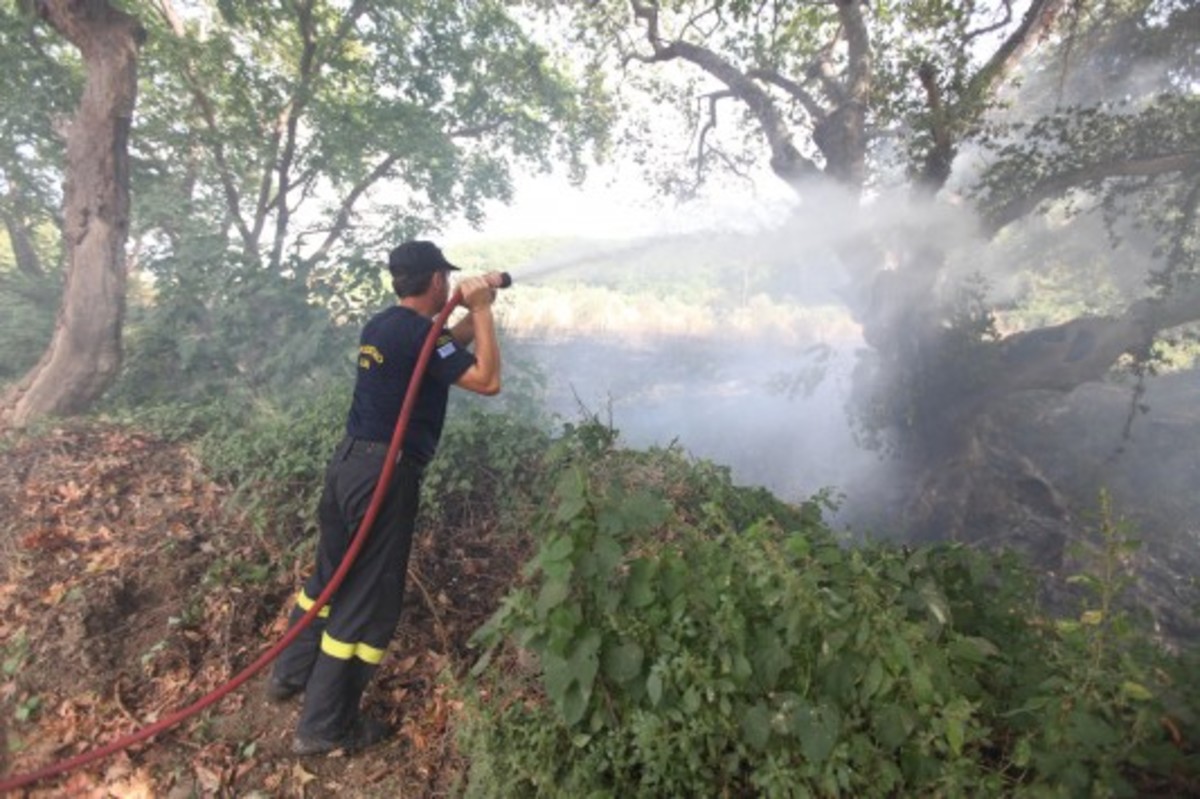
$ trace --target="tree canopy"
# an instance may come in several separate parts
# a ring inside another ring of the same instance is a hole
[[[479,223],[487,200],[511,198],[513,170],[543,170],[564,162],[579,179],[590,152],[602,151],[607,114],[600,95],[588,90],[589,76],[557,61],[531,39],[501,2],[249,2],[177,3],[148,0],[126,4],[146,29],[137,106],[130,140],[134,207],[128,261],[137,284],[154,302],[132,309],[133,346],[142,348],[123,382],[133,398],[191,390],[216,380],[287,380],[330,358],[327,307],[344,316],[381,297],[378,268],[387,247],[403,237],[434,233],[453,218]],[[5,120],[4,135],[15,142],[2,166],[9,188],[4,207],[14,250],[37,225],[54,225],[64,162],[53,119],[75,103],[79,61],[31,17],[5,8],[3,33],[31,101]],[[262,342],[290,343],[278,356]]]
[[[938,386],[969,383],[948,374],[941,330],[956,327],[988,347],[969,349],[1003,368],[1005,380],[982,380],[993,397],[1011,388],[1061,387],[1102,374],[1125,352],[1148,350],[1147,336],[1197,315],[1187,278],[1195,269],[1197,180],[1194,29],[1197,11],[1176,0],[977,2],[653,2],[641,0],[525,5],[549,12],[539,23],[509,3],[224,2],[179,4],[158,0],[128,4],[148,31],[132,147],[134,211],[130,260],[150,301],[133,308],[134,344],[144,349],[127,371],[126,388],[134,399],[214,380],[287,381],[334,360],[328,313],[347,320],[380,296],[374,265],[389,241],[438,228],[455,215],[479,221],[486,200],[510,198],[514,170],[565,164],[580,177],[590,146],[604,152],[610,124],[671,190],[687,195],[719,171],[742,173],[763,165],[802,198],[828,185],[848,192],[847,215],[861,198],[897,187],[918,199],[969,203],[993,245],[1012,242],[995,234],[1045,207],[1099,211],[1113,236],[1145,262],[1154,289],[1132,287],[1110,316],[1051,331],[1062,346],[1037,348],[1051,339],[1027,330],[1000,342],[984,305],[964,316],[946,276],[964,271],[951,252],[916,229],[904,244],[866,237],[837,246],[853,285],[846,299],[875,355],[892,422],[913,418],[911,398],[896,400],[924,373]],[[55,163],[52,119],[80,70],[71,53],[9,13],[5,25],[23,69],[44,61],[38,80],[60,86],[5,123],[25,137],[7,171],[34,187],[42,224],[53,224]],[[623,77],[680,110],[685,161],[667,159],[631,106],[619,121],[607,94]],[[1059,362],[1078,335],[1107,341],[1069,371]],[[535,39],[560,40],[569,29],[571,62]],[[1035,351],[1047,356],[1027,367],[1017,364]]]

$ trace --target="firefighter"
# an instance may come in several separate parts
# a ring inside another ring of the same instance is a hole
[[[282,702],[303,691],[305,695],[292,748],[297,755],[309,755],[341,750],[352,753],[385,739],[391,732],[386,723],[360,712],[362,693],[379,665],[399,620],[423,470],[434,454],[442,430],[450,385],[488,396],[500,391],[500,355],[491,313],[496,292],[487,276],[462,279],[460,288],[468,313],[455,326],[440,333],[418,393],[387,495],[365,546],[329,603],[277,660],[266,689],[269,699]],[[315,569],[299,593],[289,622],[295,624],[325,588],[343,558],[371,500],[416,362],[435,317],[450,297],[450,274],[457,269],[432,242],[414,240],[400,244],[389,253],[388,266],[399,302],[370,319],[361,333],[355,386],[344,439],[336,446],[327,468],[318,512],[320,529]]]

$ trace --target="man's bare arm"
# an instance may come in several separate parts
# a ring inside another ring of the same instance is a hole
[[[475,340],[474,319],[472,313],[467,313],[457,322],[450,328],[450,333],[455,342],[461,347],[467,347]]]
[[[496,292],[483,277],[465,279],[460,287],[469,312],[470,326],[475,347],[476,362],[466,370],[455,384],[461,388],[484,395],[493,395],[499,393],[501,386],[501,369],[500,354],[491,307]],[[454,331],[463,326],[467,320],[461,320],[450,333],[459,341]]]

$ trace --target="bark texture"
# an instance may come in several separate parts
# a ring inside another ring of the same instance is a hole
[[[124,255],[130,213],[128,141],[137,88],[137,54],[145,33],[136,19],[102,0],[43,0],[35,5],[38,15],[81,52],[86,74],[85,88],[66,135],[66,152],[63,227],[67,265],[64,289],[54,335],[42,359],[3,402],[8,422],[19,427],[40,416],[73,414],[85,410],[102,395],[119,371],[122,355],[121,333],[125,306],[126,270]]]

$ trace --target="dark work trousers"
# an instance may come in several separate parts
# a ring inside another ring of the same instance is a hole
[[[274,668],[275,681],[306,689],[297,735],[336,742],[348,735],[357,717],[361,695],[383,657],[400,617],[407,567],[417,514],[423,466],[404,456],[392,474],[391,485],[367,541],[347,575],[326,607],[281,655]],[[367,510],[386,457],[387,443],[346,438],[338,445],[328,467],[318,512],[320,528],[315,571],[307,580],[289,621],[294,625],[321,594],[341,562]]]

